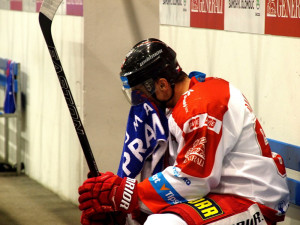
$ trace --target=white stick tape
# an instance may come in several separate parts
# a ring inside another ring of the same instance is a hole
[[[59,6],[63,0],[44,0],[42,4],[40,9],[40,13],[42,13],[52,21],[55,14]]]

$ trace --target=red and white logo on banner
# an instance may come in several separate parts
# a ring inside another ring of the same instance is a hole
[[[224,0],[191,0],[190,11],[190,26],[193,27],[216,29],[223,30],[224,28]]]
[[[265,34],[281,35],[285,36],[289,36],[300,37],[300,0],[266,0],[266,7],[265,30]]]

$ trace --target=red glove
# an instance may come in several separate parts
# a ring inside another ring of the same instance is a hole
[[[121,211],[126,213],[130,213],[134,210],[138,208],[137,183],[136,179],[126,178],[122,178],[110,172],[107,172],[97,177],[90,178],[85,181],[82,186],[80,186],[78,190],[80,195],[79,198],[79,209],[84,211],[85,217],[89,218],[94,215],[107,212]]]

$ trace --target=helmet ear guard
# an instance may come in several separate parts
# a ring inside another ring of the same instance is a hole
[[[152,79],[150,79],[146,80],[146,81],[142,83],[146,90],[151,94],[153,94],[155,91],[155,86],[154,82],[156,82]]]

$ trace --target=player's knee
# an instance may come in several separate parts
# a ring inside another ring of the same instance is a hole
[[[187,223],[180,217],[174,214],[170,213],[166,213],[164,214],[153,214],[149,216],[144,224],[145,225],[164,225],[168,224],[173,225],[187,225]]]

